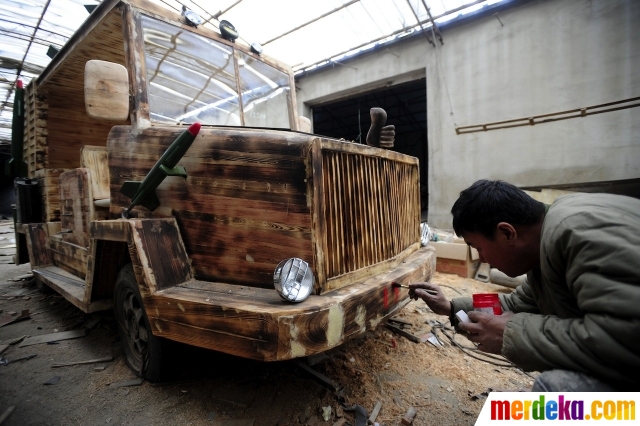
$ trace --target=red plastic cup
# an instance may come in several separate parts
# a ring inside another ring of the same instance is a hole
[[[502,311],[501,304],[497,293],[480,293],[472,295],[473,301],[473,307],[475,311],[485,312],[496,315],[501,315]]]

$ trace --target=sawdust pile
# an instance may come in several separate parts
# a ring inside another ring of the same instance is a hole
[[[316,367],[345,388],[346,405],[359,404],[371,412],[377,401],[384,403],[376,421],[382,424],[397,424],[409,407],[417,408],[418,413],[414,421],[414,425],[433,424],[474,424],[484,402],[483,392],[492,389],[517,391],[530,388],[535,377],[513,368],[503,359],[488,358],[473,349],[473,344],[462,335],[447,330],[450,326],[448,318],[434,314],[422,300],[410,302],[396,318],[411,323],[403,328],[410,333],[419,337],[433,331],[444,346],[436,346],[428,342],[414,343],[382,326],[358,340],[346,345],[323,364]],[[436,273],[433,282],[440,285],[449,299],[484,292],[510,293],[511,289],[451,275]],[[452,345],[442,331],[442,327],[460,344],[470,349],[471,356]],[[486,362],[473,358],[473,354],[491,361]]]

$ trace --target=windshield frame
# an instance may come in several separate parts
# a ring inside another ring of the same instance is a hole
[[[133,114],[135,120],[131,122],[136,126],[141,125],[164,126],[179,125],[178,121],[172,124],[165,122],[152,121],[150,116],[149,95],[147,78],[144,30],[141,15],[151,18],[180,29],[192,32],[199,36],[225,45],[233,51],[233,57],[235,72],[235,76],[242,125],[230,127],[246,127],[242,102],[242,96],[238,66],[238,60],[240,53],[250,56],[254,59],[274,68],[288,76],[288,87],[286,101],[288,116],[288,127],[280,130],[298,130],[298,116],[295,99],[295,83],[292,68],[272,58],[256,54],[242,44],[230,42],[224,39],[216,32],[201,26],[195,28],[182,23],[179,15],[151,4],[144,2],[144,6],[154,6],[155,11],[147,10],[137,7],[129,9],[132,13],[124,13],[132,18],[129,22],[136,31],[131,31],[132,35],[129,39],[125,30],[125,43],[131,52],[128,56],[128,65],[133,90],[137,88],[138,93],[133,102],[133,106],[139,109],[138,114]],[[123,16],[127,28],[127,17]],[[253,128],[263,128],[263,127],[249,126]],[[266,129],[275,127],[264,127]],[[136,93],[136,89],[131,92]],[[211,125],[216,127],[221,125]]]

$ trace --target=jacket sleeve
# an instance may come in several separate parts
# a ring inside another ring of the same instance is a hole
[[[508,311],[516,313],[523,312],[536,313],[540,312],[534,300],[529,282],[532,277],[528,276],[523,284],[519,286],[510,294],[499,294],[503,311],[506,312]]]
[[[609,381],[628,382],[638,382],[638,372],[640,368],[640,266],[640,226],[636,218],[626,223],[624,218],[613,217],[609,220],[593,217],[593,212],[582,212],[558,224],[548,239],[543,237],[541,267],[547,285],[550,276],[552,284],[560,282],[567,287],[575,299],[580,315],[564,315],[565,317],[527,313],[516,314],[506,323],[502,352],[504,356],[526,371],[536,370],[563,369],[585,372]]]

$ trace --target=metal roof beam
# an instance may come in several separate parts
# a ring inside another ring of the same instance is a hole
[[[6,99],[0,107],[0,110],[3,110],[15,88],[15,84],[20,77],[24,64],[24,62],[28,54],[33,41],[42,21],[47,10],[50,4],[51,0],[47,0],[47,1],[40,16],[28,45],[23,56],[22,60],[17,69],[16,78],[11,88],[8,90]]]
[[[341,10],[361,0],[351,0],[350,2],[346,3],[341,6],[326,13],[305,23],[286,32],[273,38],[262,44],[264,46],[289,34],[309,25],[328,16]]]
[[[323,62],[334,63],[331,59],[333,57],[337,57],[346,54],[355,50],[384,39],[390,37],[400,34],[408,30],[404,28],[394,32],[375,39],[336,54],[334,54],[329,57],[304,67],[306,69],[319,64]],[[483,3],[488,0],[477,0],[454,9],[452,9],[440,15],[433,17],[433,21],[438,19],[449,15],[472,6],[479,3]],[[426,23],[430,23],[431,19],[427,19],[419,22],[416,26],[421,26]]]

